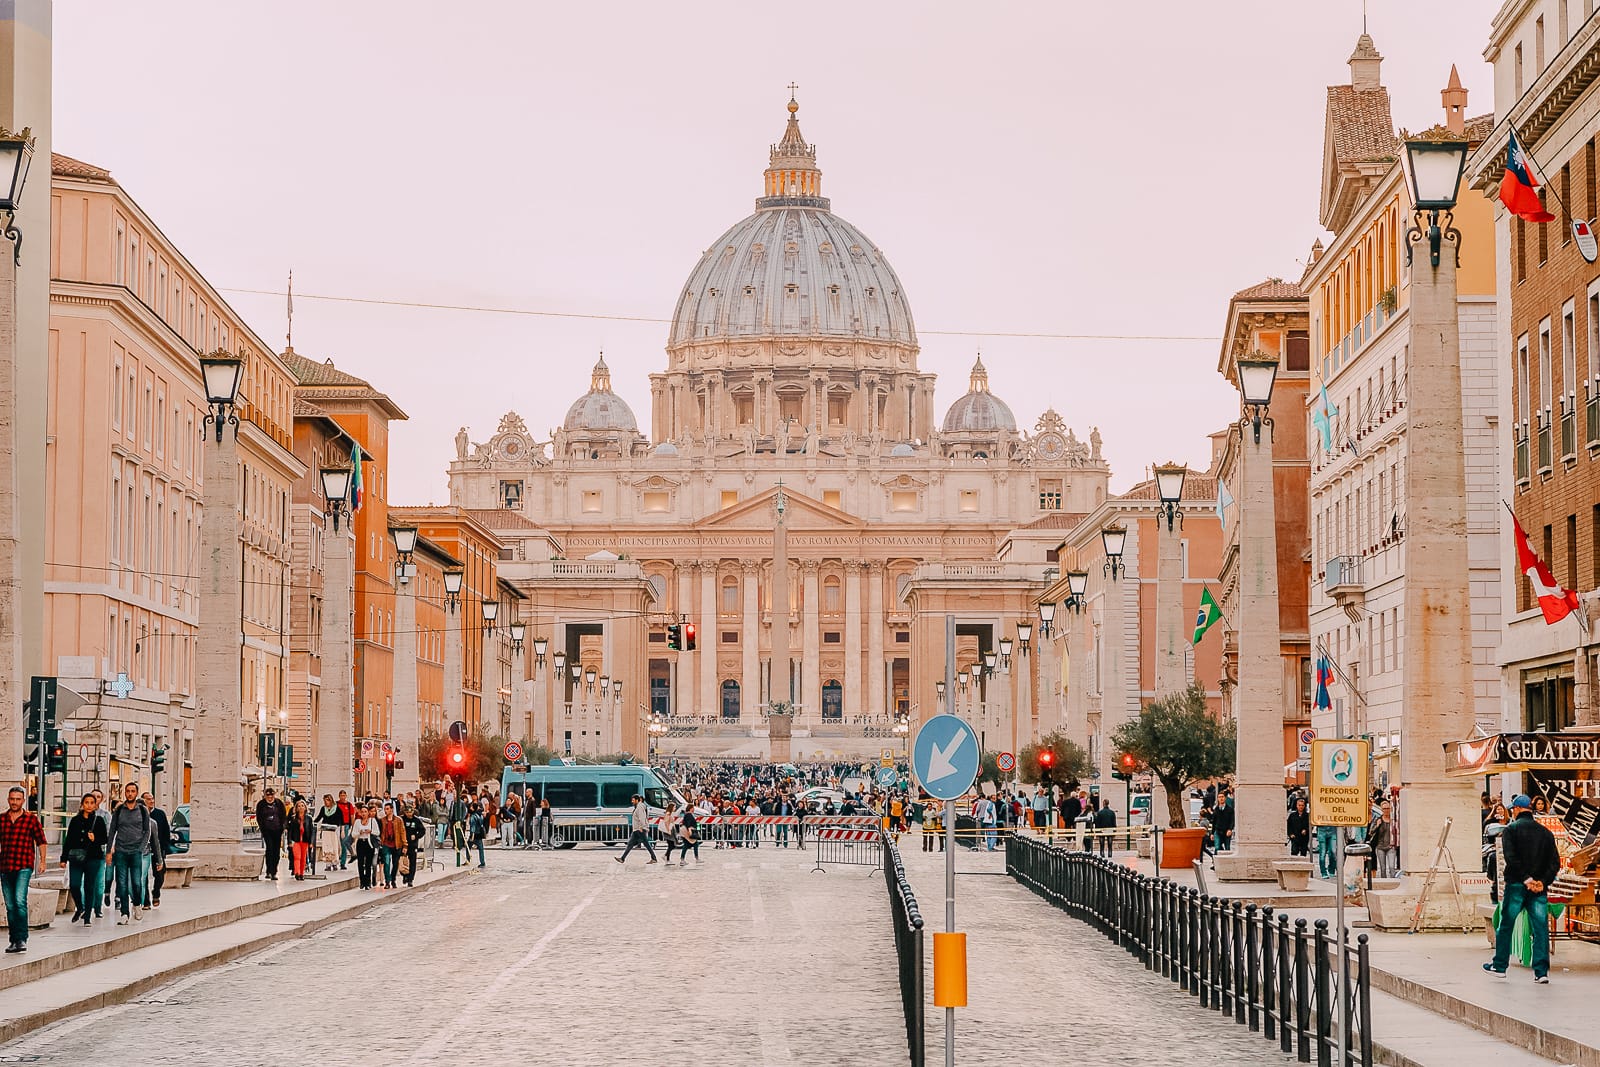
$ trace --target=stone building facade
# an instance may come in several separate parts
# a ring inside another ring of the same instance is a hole
[[[505,517],[484,519],[506,545],[505,574],[529,595],[529,634],[543,634],[568,662],[602,662],[628,696],[601,708],[567,678],[532,679],[536,740],[577,751],[645,751],[644,719],[653,711],[678,721],[662,750],[764,751],[762,707],[794,696],[796,754],[870,747],[865,735],[899,713],[929,713],[933,679],[945,670],[915,643],[907,587],[926,564],[993,562],[1009,532],[1059,512],[1083,514],[1104,500],[1109,473],[1096,431],[1084,442],[1051,410],[1028,433],[990,387],[984,362],[975,362],[968,391],[937,422],[933,402],[934,376],[921,370],[909,298],[880,248],[830,209],[813,147],[802,139],[793,100],[783,138],[772,147],[757,210],[715,239],[688,277],[668,334],[666,368],[651,377],[652,421],[647,435],[612,386],[603,357],[595,365],[590,389],[549,434],[534,433],[514,411],[480,444],[463,427],[449,471],[452,504]],[[788,572],[774,574],[775,494],[780,484],[787,503]],[[682,618],[699,627],[694,651],[667,649],[665,626]],[[789,612],[774,616],[774,583],[781,583]],[[1043,581],[1043,556],[1028,573]]]
[[[198,356],[220,349],[246,358],[238,406],[239,551],[243,562],[243,612],[239,623],[242,779],[259,784],[255,737],[261,722],[276,728],[287,719],[290,683],[291,492],[306,468],[293,452],[293,391],[288,368],[249,328],[105,169],[57,154],[51,160],[51,298],[49,383],[44,637],[46,669],[64,686],[58,713],[67,726],[69,791],[132,781],[150,788],[150,753],[156,741],[167,748],[166,769],[153,786],[167,807],[187,801],[195,706],[203,452],[206,411]]]
[[[1504,636],[1500,651],[1505,730],[1552,730],[1600,724],[1594,685],[1596,669],[1595,621],[1600,621],[1600,268],[1585,259],[1573,234],[1573,219],[1594,220],[1600,212],[1596,158],[1600,124],[1600,99],[1591,91],[1600,70],[1600,20],[1569,18],[1565,3],[1519,1],[1504,4],[1494,21],[1487,55],[1494,65],[1496,114],[1503,120],[1468,163],[1468,183],[1494,207],[1494,244],[1503,251],[1499,277],[1496,380],[1500,498],[1510,502],[1533,547],[1561,585],[1579,592],[1588,635],[1573,616],[1547,626],[1526,576],[1518,571],[1513,526],[1504,520],[1497,556],[1502,566]],[[1547,223],[1527,223],[1508,214],[1496,199],[1508,149],[1506,131],[1513,126],[1546,186],[1546,207],[1557,218]]]
[[[1405,618],[1407,363],[1410,339],[1410,271],[1405,234],[1412,220],[1400,157],[1403,152],[1379,75],[1381,60],[1370,38],[1363,34],[1350,61],[1352,82],[1328,88],[1320,220],[1334,235],[1327,247],[1317,246],[1301,284],[1310,301],[1312,383],[1306,416],[1316,426],[1325,388],[1330,411],[1326,444],[1320,428],[1309,432],[1312,591],[1309,609],[1312,650],[1326,649],[1338,671],[1330,693],[1349,733],[1371,735],[1376,783],[1398,782],[1404,668],[1410,630],[1421,622]],[[1461,233],[1458,302],[1466,476],[1473,629],[1472,671],[1478,721],[1492,729],[1501,719],[1496,651],[1500,640],[1499,478],[1496,445],[1496,244],[1490,207],[1470,195],[1457,205],[1453,223]],[[1446,124],[1475,144],[1492,126],[1492,117],[1465,118],[1465,92],[1455,78],[1443,94]],[[1331,737],[1333,714],[1313,716],[1318,732]]]

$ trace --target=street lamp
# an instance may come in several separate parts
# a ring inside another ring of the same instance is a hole
[[[937,679],[934,684],[937,700],[941,708],[943,708],[946,689],[946,682],[942,679]]]
[[[1423,240],[1423,214],[1427,215],[1426,237],[1429,243],[1430,263],[1435,269],[1439,266],[1442,241],[1447,239],[1454,244],[1459,268],[1460,233],[1453,226],[1453,212],[1469,147],[1466,140],[1441,125],[1405,141],[1414,203],[1413,224],[1407,231],[1407,262],[1411,261],[1411,246]]]
[[[1029,655],[1032,636],[1032,623],[1027,620],[1020,620],[1017,624],[1017,641],[1020,646],[1021,655],[1025,658]],[[1007,642],[1002,641],[1002,651],[1005,652]]]
[[[602,699],[604,699],[608,694],[610,686],[610,680],[609,676],[601,676],[599,679],[599,686]]]
[[[398,579],[401,585],[406,585],[415,573],[412,560],[418,537],[418,528],[414,526],[402,525],[390,527],[390,533],[396,547]]]
[[[1126,529],[1121,526],[1106,526],[1101,529],[1102,548],[1106,561],[1102,569],[1113,581],[1124,571],[1122,560],[1126,537]]]
[[[957,682],[961,693],[965,694],[968,688],[969,676],[969,672],[964,669],[957,673]]]
[[[612,682],[612,691],[614,699],[620,704],[622,700],[623,692],[623,683],[621,679],[617,679]]]
[[[495,626],[498,614],[499,601],[486,598],[481,604],[484,629],[486,633],[491,634],[495,633]]]
[[[1168,463],[1156,466],[1154,472],[1159,500],[1158,523],[1160,519],[1165,518],[1168,532],[1173,532],[1175,525],[1182,525],[1180,505],[1187,468],[1184,464]]]
[[[995,673],[998,657],[997,653],[992,650],[987,650],[982,655],[983,657],[981,666],[984,673],[991,675]]]
[[[332,518],[336,535],[339,530],[341,516],[348,513],[350,488],[352,472],[349,467],[322,467],[320,471],[320,480],[326,503],[327,514]]]
[[[586,667],[584,673],[584,678],[586,691],[590,693],[594,692],[594,687],[598,672],[592,667]]]
[[[533,648],[535,655],[535,669],[544,667],[546,653],[548,646],[548,639],[541,636],[536,636],[533,640]]]
[[[1069,593],[1069,598],[1063,605],[1076,613],[1081,614],[1085,605],[1088,577],[1088,573],[1084,571],[1072,571],[1067,574]]]
[[[1273,425],[1268,412],[1279,364],[1278,357],[1257,351],[1248,358],[1242,358],[1236,361],[1238,385],[1246,411],[1246,417],[1252,423],[1255,444],[1261,443],[1261,424]]]
[[[443,580],[446,597],[446,607],[452,615],[460,602],[460,594],[463,586],[464,572],[458,569],[451,569],[443,572]]]
[[[1009,669],[1014,641],[1009,637],[1002,637],[999,642],[1000,656],[1001,666],[1006,669]]]
[[[526,625],[519,621],[510,624],[509,629],[513,654],[520,654],[523,650]]]
[[[555,674],[558,679],[564,678],[566,670],[566,653],[558,649],[552,657]],[[538,640],[536,640],[536,650],[538,647]]]
[[[22,236],[15,224],[15,216],[34,150],[35,140],[29,127],[15,134],[0,125],[0,215],[4,216],[0,224],[0,235],[13,242],[15,262],[20,266],[20,251]]]
[[[1056,605],[1054,601],[1042,602],[1037,606],[1040,619],[1040,635],[1042,639],[1051,637],[1052,625],[1056,611]]]
[[[214,424],[217,444],[222,442],[225,423],[232,424],[237,437],[238,418],[234,410],[242,377],[243,358],[219,349],[208,355],[199,357],[203,386],[210,411],[202,421],[202,428],[209,424]]]

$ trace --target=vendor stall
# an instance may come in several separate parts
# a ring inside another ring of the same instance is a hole
[[[1550,733],[1500,733],[1445,744],[1446,771],[1450,776],[1477,777],[1502,773],[1524,773],[1528,795],[1546,800],[1547,811],[1536,816],[1555,836],[1562,861],[1560,876],[1549,888],[1551,935],[1600,942],[1600,905],[1597,901],[1600,853],[1600,732],[1569,731]]]

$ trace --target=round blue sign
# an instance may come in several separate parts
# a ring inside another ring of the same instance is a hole
[[[936,716],[926,722],[918,732],[912,755],[913,773],[923,789],[938,800],[954,800],[966,794],[975,782],[980,764],[979,739],[970,725],[957,716],[946,714]]]

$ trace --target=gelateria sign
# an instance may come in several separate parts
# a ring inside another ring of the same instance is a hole
[[[1553,732],[1545,733],[1504,733],[1445,744],[1446,773],[1455,776],[1478,776],[1523,772],[1531,779],[1531,791],[1546,798],[1551,814],[1561,819],[1574,843],[1584,845],[1600,837],[1600,732]]]

